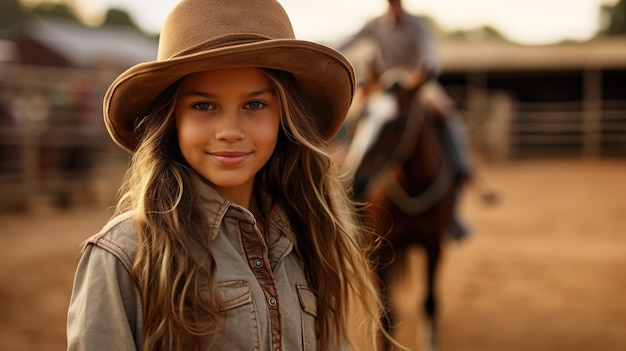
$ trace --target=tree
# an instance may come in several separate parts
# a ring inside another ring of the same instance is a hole
[[[80,21],[75,14],[71,7],[64,3],[55,3],[43,2],[33,9],[31,13],[36,16],[61,19],[66,20],[72,22],[79,23]]]
[[[620,0],[612,6],[608,5],[603,6],[601,11],[607,20],[607,25],[605,29],[601,31],[601,34],[609,36],[626,35],[626,0]]]
[[[138,29],[138,28],[128,13],[119,9],[113,8],[108,10],[103,24],[107,24],[116,25],[135,28]]]
[[[28,18],[28,14],[23,10],[19,3],[19,0],[0,0],[0,30],[8,29],[12,27],[18,23]]]
[[[484,26],[478,27],[468,30],[460,30],[454,31],[448,34],[449,38],[466,40],[477,41],[493,40],[500,41],[507,41],[507,39],[495,28],[491,26]]]
[[[158,38],[158,34],[154,35],[149,34],[142,30],[127,12],[123,10],[115,8],[112,8],[107,11],[105,19],[102,25],[113,25],[126,27],[131,29],[149,38]]]

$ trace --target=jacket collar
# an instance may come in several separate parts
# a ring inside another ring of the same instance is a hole
[[[206,215],[209,223],[209,233],[211,240],[215,239],[219,233],[220,227],[224,218],[228,217],[247,222],[252,224],[256,224],[256,220],[252,213],[246,208],[224,198],[198,175],[194,176],[195,187],[199,194],[198,199],[199,205]],[[266,226],[267,236],[270,241],[276,240],[282,235],[286,236],[296,247],[297,240],[289,221],[282,207],[278,206],[272,206],[272,198],[267,192],[263,191],[260,198],[263,208],[272,210],[268,214]]]

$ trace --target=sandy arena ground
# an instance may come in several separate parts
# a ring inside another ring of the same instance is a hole
[[[439,351],[553,351],[626,350],[626,160],[541,159],[484,165],[483,170],[490,182],[500,193],[502,202],[494,207],[486,206],[473,188],[468,188],[463,199],[462,214],[473,228],[473,235],[463,242],[450,242],[446,249],[439,288],[441,299],[441,337]],[[65,348],[65,319],[79,243],[102,226],[108,216],[106,205],[61,212],[44,206],[29,213],[0,214],[0,350],[61,350]],[[417,304],[416,293],[404,298],[404,305]],[[413,278],[416,285],[421,282],[417,273]],[[420,253],[416,252],[415,261],[419,263]],[[412,338],[421,335],[411,332]]]

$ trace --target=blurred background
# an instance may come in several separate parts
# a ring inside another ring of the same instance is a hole
[[[472,150],[484,180],[498,192],[500,201],[487,207],[475,189],[467,189],[462,199],[462,212],[473,232],[468,239],[447,244],[438,292],[442,297],[440,350],[626,350],[626,131],[626,0],[504,0],[404,0],[407,11],[429,17],[437,32],[437,50],[443,66],[440,81],[461,109]],[[0,0],[0,282],[0,350],[56,350],[65,348],[65,317],[80,242],[99,230],[109,216],[128,158],[109,138],[102,122],[101,101],[110,82],[129,66],[156,58],[159,28],[175,0]],[[385,0],[282,0],[298,37],[336,45],[358,30],[365,21],[386,11]],[[418,305],[420,277],[411,282],[419,290],[405,297],[407,307]],[[415,275],[420,276],[420,252],[415,253]],[[419,322],[409,337],[422,338]]]

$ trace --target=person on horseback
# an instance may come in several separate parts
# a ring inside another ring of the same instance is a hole
[[[455,182],[457,196],[466,180],[471,179],[473,171],[468,152],[463,120],[453,101],[438,81],[441,68],[435,49],[435,37],[428,19],[424,17],[411,14],[405,11],[401,0],[388,0],[388,8],[385,13],[366,22],[362,28],[336,49],[344,52],[362,40],[368,40],[376,46],[377,54],[370,64],[369,70],[361,79],[354,110],[361,110],[366,103],[374,81],[383,82],[383,86],[387,88],[399,85],[402,89],[419,94],[420,98],[443,119],[439,136],[445,140],[447,156],[455,172]],[[450,226],[449,234],[456,239],[462,239],[470,232],[457,215],[455,215]]]

